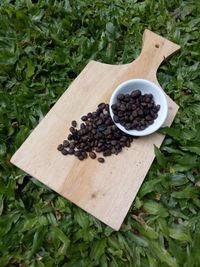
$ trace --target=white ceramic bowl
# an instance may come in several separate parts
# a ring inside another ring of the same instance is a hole
[[[141,94],[149,93],[147,94],[152,94],[156,105],[160,104],[160,109],[158,112],[158,117],[155,119],[153,124],[149,126],[145,129],[140,131],[136,130],[126,130],[120,123],[116,123],[114,122],[119,129],[126,133],[130,135],[137,136],[145,136],[150,134],[154,132],[160,128],[162,126],[166,119],[168,111],[168,107],[166,97],[164,92],[162,89],[152,82],[148,80],[142,79],[131,79],[133,80],[128,80],[119,85],[113,93],[110,100],[109,107],[112,120],[114,115],[111,106],[117,102],[117,98],[118,94],[122,93],[123,94],[129,94],[134,90],[138,90],[138,89],[143,93]]]

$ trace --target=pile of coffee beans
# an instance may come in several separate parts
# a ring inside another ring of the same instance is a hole
[[[92,159],[97,159],[101,164],[106,160],[103,158],[114,154],[116,155],[122,151],[123,147],[130,147],[133,137],[126,134],[117,128],[112,119],[109,112],[109,105],[101,102],[95,112],[89,112],[88,114],[81,117],[82,122],[79,128],[77,126],[77,122],[72,120],[71,126],[69,130],[70,132],[66,140],[63,141],[63,143],[58,145],[57,149],[64,155],[72,155],[76,156],[80,160],[85,160],[88,156]],[[97,158],[97,153],[101,153],[104,155]]]
[[[142,94],[140,90],[134,90],[129,94],[119,94],[117,97],[117,102],[111,106],[114,116],[113,118],[116,123],[120,123],[121,125],[125,127],[126,130],[136,130],[140,131],[145,129],[146,128],[150,125],[154,123],[154,121],[158,116],[158,112],[160,108],[160,105],[156,105],[154,101],[153,96],[152,94]]]

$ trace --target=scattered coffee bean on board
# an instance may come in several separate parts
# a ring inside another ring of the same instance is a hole
[[[99,156],[98,160],[100,163],[104,163],[105,162],[104,158],[100,157]]]
[[[68,156],[72,155],[76,157],[81,161],[87,158],[88,156],[92,159],[97,159],[101,164],[106,160],[102,157],[97,157],[96,153],[102,153],[102,156],[108,157],[114,154],[116,155],[121,152],[124,147],[130,147],[133,140],[133,136],[131,136],[121,131],[114,123],[110,115],[109,110],[109,105],[105,103],[100,103],[97,108],[95,112],[90,112],[85,115],[81,117],[82,122],[78,130],[77,121],[72,121],[67,140],[63,140],[63,144],[60,144],[57,148],[61,153]]]
[[[89,152],[89,154],[90,158],[95,159],[96,158],[96,154],[93,152]]]
[[[117,97],[117,102],[111,106],[114,115],[113,118],[116,123],[120,123],[121,125],[125,127],[126,130],[136,130],[140,131],[145,129],[150,125],[154,123],[154,121],[158,116],[158,112],[160,109],[160,105],[156,105],[154,101],[153,96],[152,94],[142,94],[140,90],[134,90],[129,94],[119,94]]]
[[[77,127],[77,123],[74,119],[71,124],[72,124],[73,127]]]
[[[62,151],[64,148],[63,144],[59,144],[57,148],[58,151]]]

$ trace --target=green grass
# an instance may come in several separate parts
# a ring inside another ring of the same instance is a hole
[[[200,267],[200,175],[199,171],[200,161],[200,49],[199,29],[200,25],[200,1],[162,0],[148,0],[144,1],[130,0],[125,1],[119,0],[112,1],[104,0],[67,0],[63,1],[49,0],[1,0],[0,5],[0,266],[43,267],[90,267],[94,266],[107,267]],[[130,62],[140,54],[142,35],[145,27],[181,45],[181,51],[163,64],[159,69],[158,80],[172,98],[181,106],[172,128],[162,130],[167,135],[160,150],[155,150],[156,158],[119,232],[115,232],[35,180],[10,164],[9,160],[11,156],[57,100],[90,59],[115,64]]]

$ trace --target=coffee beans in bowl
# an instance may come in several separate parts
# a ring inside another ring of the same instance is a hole
[[[137,136],[144,136],[152,133],[159,129],[163,124],[167,116],[167,110],[168,110],[166,98],[164,93],[162,89],[152,82],[147,80],[141,79],[135,79],[133,80],[129,80],[123,83],[117,87],[112,96],[110,100],[110,113],[113,120],[117,127],[121,130],[130,135]]]
[[[113,118],[115,123],[120,123],[127,130],[132,130],[134,129],[140,131],[145,129],[150,125],[154,123],[154,121],[158,116],[158,112],[160,109],[160,105],[155,105],[154,99],[152,94],[144,94],[143,96],[140,90],[134,90],[129,94],[118,94],[117,98],[117,102],[111,106],[111,108],[114,114]]]

